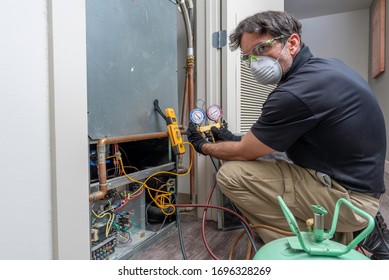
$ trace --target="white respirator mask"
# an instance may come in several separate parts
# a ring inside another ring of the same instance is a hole
[[[250,62],[250,70],[254,79],[260,84],[277,84],[281,80],[282,76],[282,70],[281,66],[278,61],[282,54],[286,46],[286,43],[277,59],[266,56],[260,56]]]

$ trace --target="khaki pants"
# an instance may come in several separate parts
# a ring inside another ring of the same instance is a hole
[[[277,200],[277,196],[281,196],[295,217],[301,231],[306,231],[305,220],[314,217],[310,205],[319,205],[325,208],[329,213],[325,217],[325,228],[330,229],[336,202],[341,198],[349,200],[353,205],[370,214],[374,217],[379,209],[379,200],[360,193],[348,191],[336,182],[327,177],[326,185],[321,181],[314,170],[306,169],[282,160],[259,160],[255,161],[236,161],[224,162],[217,175],[218,187],[239,209],[252,225],[263,224],[290,231],[283,213]],[[336,240],[347,245],[353,238],[352,232],[360,230],[367,226],[367,221],[355,213],[346,206],[342,204],[338,220]],[[265,229],[256,229],[257,232],[265,243],[284,236]]]

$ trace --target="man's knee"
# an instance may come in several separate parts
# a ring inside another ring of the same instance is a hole
[[[233,182],[233,178],[235,178],[236,168],[236,162],[232,161],[227,161],[229,162],[222,163],[224,164],[220,167],[216,177],[218,184],[219,187],[222,191],[230,189],[233,185],[232,180]]]

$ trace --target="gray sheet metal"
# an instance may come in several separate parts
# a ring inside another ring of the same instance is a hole
[[[153,99],[158,99],[162,110],[168,107],[173,108],[178,116],[177,64],[176,6],[167,0],[86,0],[87,13],[87,74],[88,96],[88,130],[90,139],[167,131],[164,120],[153,109]]]

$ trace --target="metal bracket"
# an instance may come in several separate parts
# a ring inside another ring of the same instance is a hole
[[[212,35],[212,46],[215,48],[220,48],[224,47],[227,43],[227,34],[226,30],[223,30],[215,32]]]

